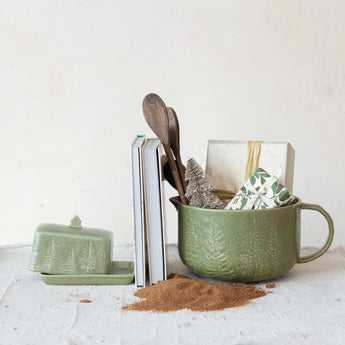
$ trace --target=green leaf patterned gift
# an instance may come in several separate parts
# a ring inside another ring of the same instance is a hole
[[[280,174],[280,170],[272,176],[267,173],[264,169],[258,168],[252,175],[245,184],[241,187],[239,191],[225,208],[226,209],[234,210],[245,209],[266,209],[284,206],[292,204],[296,202],[297,198],[286,189],[278,180]]]

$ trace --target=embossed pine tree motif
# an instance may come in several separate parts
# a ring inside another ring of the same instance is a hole
[[[72,274],[74,273],[75,261],[75,256],[73,248],[69,251],[67,259],[64,265],[64,270],[66,274]]]
[[[179,240],[183,254],[186,264],[192,268],[196,273],[200,271],[200,264],[201,266],[200,257],[200,249],[199,244],[200,238],[200,234],[202,227],[202,223],[199,217],[194,214],[196,213],[191,213],[190,218],[190,222],[181,235],[184,238],[180,238]]]
[[[30,269],[34,270],[39,271],[41,267],[40,266],[39,264],[40,260],[40,251],[39,251],[37,246],[32,250],[31,257],[33,259],[29,260],[34,263]]]
[[[80,267],[84,272],[88,272],[92,271],[95,268],[96,264],[95,253],[94,247],[91,241],[87,241],[87,243],[81,251],[80,255],[79,256]]]
[[[223,236],[223,229],[225,225],[225,219],[219,224],[212,218],[208,226],[208,230],[207,234],[204,239],[205,243],[204,247],[202,248],[204,272],[208,275],[215,278],[220,278],[225,279],[225,277],[230,278],[233,271],[230,268],[231,264],[231,260],[229,256],[229,248],[226,248],[226,243]]]
[[[260,257],[257,258],[260,263],[259,269],[261,273],[265,275],[270,276],[281,273],[281,243],[276,229],[272,228],[268,230],[268,235],[266,238],[266,242],[265,249],[261,249],[260,253]]]
[[[241,266],[241,271],[246,275],[251,276],[255,276],[262,268],[263,263],[262,260],[262,249],[260,245],[260,237],[256,231],[249,231],[249,232],[241,234],[241,239],[240,239],[242,243],[241,248],[248,248],[248,253],[244,253],[240,254]]]
[[[47,242],[46,249],[44,257],[44,266],[48,269],[46,270],[51,271],[54,264],[55,262],[56,264],[56,245],[55,241],[53,237],[50,237]]]
[[[268,254],[270,262],[270,273],[279,273],[280,269],[281,261],[280,249],[279,251],[280,243],[279,238],[276,228],[275,230],[274,228],[270,230],[269,237]]]

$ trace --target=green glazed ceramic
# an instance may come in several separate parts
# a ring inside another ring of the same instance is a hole
[[[113,263],[112,261],[110,271],[108,274],[99,274],[87,275],[83,274],[79,275],[55,275],[41,273],[41,277],[44,282],[49,285],[125,285],[129,284],[133,281],[134,277],[134,263],[125,261],[118,261]]]
[[[225,281],[251,282],[274,279],[286,273],[297,263],[304,263],[314,260],[326,252],[331,245],[334,233],[333,222],[328,213],[318,205],[307,204],[299,200],[295,204],[283,207],[261,210],[220,210],[199,208],[182,204],[177,196],[170,199],[178,211],[178,244],[179,254],[184,264],[193,272],[199,275]],[[300,231],[301,209],[308,209],[320,212],[326,219],[328,223],[328,238],[323,247],[314,254],[304,257],[300,257]]]
[[[29,270],[43,273],[56,274],[88,274],[107,274],[111,268],[113,233],[105,230],[89,228],[85,228],[81,226],[81,221],[77,215],[72,219],[71,224],[67,226],[56,224],[43,224],[39,225],[35,232],[29,266]]]

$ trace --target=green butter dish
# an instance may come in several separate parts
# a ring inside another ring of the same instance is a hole
[[[111,261],[112,257],[112,251],[113,233],[105,230],[82,227],[80,218],[76,215],[72,220],[69,226],[54,224],[43,224],[39,225],[35,232],[30,260],[28,270],[49,274],[70,275],[92,275],[96,274],[101,275],[111,273],[113,268]]]
[[[89,275],[85,274],[77,275],[70,275],[62,274],[64,275],[41,274],[41,277],[44,282],[49,285],[127,285],[133,282],[134,276],[134,263],[129,261],[117,261],[115,262],[111,262],[110,268],[110,272],[107,274],[95,274]]]

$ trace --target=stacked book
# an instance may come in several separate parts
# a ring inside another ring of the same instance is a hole
[[[135,252],[135,280],[138,287],[155,284],[159,281],[166,280],[167,275],[166,268],[165,233],[164,232],[164,211],[163,194],[162,171],[162,152],[160,140],[156,139],[147,139],[142,135],[138,135],[135,139],[131,147],[132,169],[132,181],[133,203]]]

